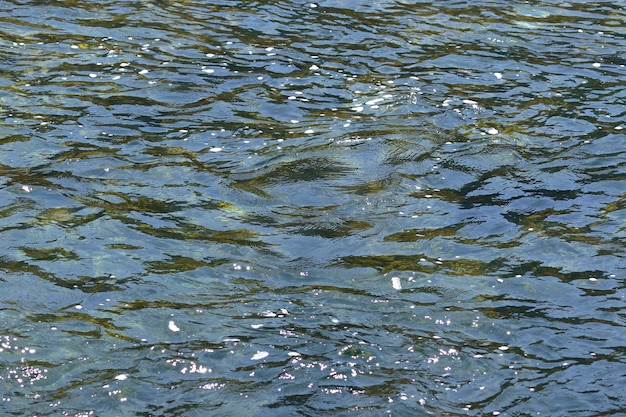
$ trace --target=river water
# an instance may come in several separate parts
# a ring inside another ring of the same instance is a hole
[[[626,4],[622,1],[551,1],[280,0],[246,1],[153,0],[100,2],[13,0],[0,2],[0,411],[6,416],[626,416],[626,134]]]

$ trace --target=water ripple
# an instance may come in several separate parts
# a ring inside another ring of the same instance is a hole
[[[623,6],[616,2],[417,2],[395,0],[298,2],[117,1],[111,4],[12,0],[0,7],[0,220],[0,339],[2,411],[12,415],[115,415],[186,416],[207,415],[491,415],[616,416],[624,414],[624,274],[625,202]]]

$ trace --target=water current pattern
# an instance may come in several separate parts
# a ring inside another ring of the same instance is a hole
[[[179,416],[626,416],[626,4],[622,1],[567,1],[266,0],[262,1],[114,0],[109,2],[0,0],[0,415],[5,416]]]

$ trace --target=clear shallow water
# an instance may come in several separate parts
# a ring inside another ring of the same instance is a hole
[[[62,2],[4,2],[0,8],[0,339],[0,408],[4,415],[134,416],[521,415],[581,416],[626,414],[625,301],[626,196],[624,2],[295,2],[115,2],[109,5]]]

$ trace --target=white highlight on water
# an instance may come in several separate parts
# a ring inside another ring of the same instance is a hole
[[[402,286],[401,281],[399,277],[392,277],[391,279],[392,287],[396,290],[401,290],[402,288]]]
[[[174,321],[169,321],[168,326],[169,330],[171,330],[173,332],[179,332],[180,330],[180,328],[176,325]]]
[[[260,360],[265,358],[269,356],[269,352],[263,351],[257,351],[251,358],[251,360]]]

